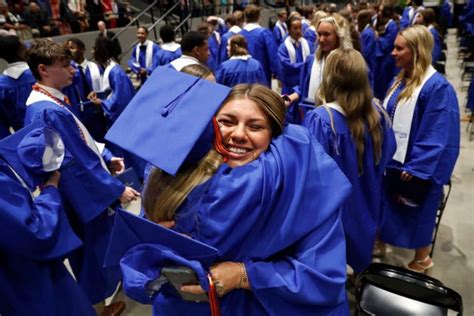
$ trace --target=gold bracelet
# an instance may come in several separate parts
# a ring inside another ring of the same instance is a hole
[[[241,275],[239,283],[239,288],[244,289],[248,289],[250,288],[246,271],[244,262],[243,264],[241,261],[239,264],[241,268]]]

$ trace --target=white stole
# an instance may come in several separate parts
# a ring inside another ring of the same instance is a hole
[[[10,63],[7,68],[3,71],[3,74],[16,80],[24,73],[24,71],[28,70],[29,68],[28,64],[25,62],[13,62],[15,63]]]
[[[168,42],[170,43],[165,43],[161,45],[161,48],[164,50],[174,52],[180,48],[180,45],[178,43],[174,42]]]
[[[393,157],[393,159],[403,164],[405,162],[413,117],[417,101],[420,93],[424,85],[437,71],[430,65],[425,74],[421,84],[416,88],[408,99],[404,99],[400,101],[395,105],[396,107],[393,117],[392,127],[395,135],[397,147],[396,151]],[[388,101],[389,101],[393,94],[395,89],[393,89],[389,95],[385,99],[383,105],[384,109],[387,110]]]
[[[287,49],[290,59],[291,63],[295,63],[296,61],[296,51],[294,47],[293,41],[295,41],[289,36],[284,40],[284,44]],[[306,60],[310,53],[310,49],[306,39],[302,38],[301,37],[298,41],[300,44],[302,48],[302,54],[303,62],[306,61]]]
[[[96,63],[89,61],[87,61],[87,68],[89,69],[91,80],[92,86],[92,90],[96,92],[102,92],[101,83],[102,80],[99,67]]]
[[[139,64],[140,46],[142,45],[146,45],[146,53],[145,64],[145,68],[148,68],[152,66],[153,52],[153,42],[149,40],[147,40],[142,44],[138,43],[135,49],[135,55],[137,63]]]
[[[344,109],[336,102],[329,102],[331,103],[326,103],[325,106],[328,106],[326,107],[331,108],[342,114],[344,116],[346,116]]]
[[[107,67],[106,67],[104,72],[102,78],[101,86],[102,90],[101,92],[104,92],[108,90],[110,91],[111,90],[110,86],[109,77],[110,71],[111,71],[113,67],[117,65],[117,63],[111,59],[108,62]],[[109,96],[111,95],[110,93]]]
[[[286,30],[283,26],[281,21],[279,19],[275,24],[276,27],[278,28],[283,39],[285,38],[287,34]]]
[[[238,56],[234,56],[230,57],[230,60],[238,59],[243,60],[247,60],[253,57],[250,55],[240,55]]]
[[[235,34],[241,33],[239,32],[242,30],[238,25],[235,25],[231,27],[228,31],[229,32],[231,32]]]
[[[215,37],[218,44],[220,45],[221,41],[221,36],[219,32],[215,31],[214,30],[213,34]]]
[[[315,56],[315,58],[312,66],[310,79],[308,93],[307,98],[314,101],[316,100],[315,96],[322,81],[322,77],[325,61],[325,57],[320,61],[319,62]]]
[[[250,32],[251,31],[255,30],[256,29],[261,28],[263,27],[256,23],[249,23],[245,25],[243,29],[244,29]]]
[[[186,55],[182,55],[182,56],[174,60],[170,63],[177,71],[179,71],[186,66],[194,64],[199,64],[199,61],[195,58],[191,56]]]
[[[44,94],[35,90],[33,90],[30,95],[27,101],[26,105],[29,106],[37,102],[44,101],[52,102],[56,104],[64,109],[70,113],[74,119],[78,127],[81,131],[84,136],[87,146],[98,156],[102,166],[108,173],[110,173],[104,160],[99,149],[102,144],[95,141],[90,134],[87,129],[79,119],[62,103],[58,103],[47,95]]]

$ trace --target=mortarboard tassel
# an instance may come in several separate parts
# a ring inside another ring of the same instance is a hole
[[[212,120],[214,131],[215,136],[214,139],[214,147],[217,152],[223,156],[223,161],[226,162],[230,159],[228,158],[229,152],[223,144],[222,134],[221,134],[219,126],[215,116],[214,116]]]

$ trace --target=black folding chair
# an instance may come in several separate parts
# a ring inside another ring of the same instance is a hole
[[[357,306],[356,315],[395,315],[399,316],[408,315],[428,315],[432,316],[443,315],[447,315],[448,310],[454,310],[458,315],[462,315],[463,309],[462,297],[455,291],[445,286],[438,280],[420,273],[413,272],[403,268],[380,263],[372,263],[368,268],[357,277],[356,284],[356,298]]]
[[[435,226],[432,239],[431,246],[430,257],[433,257],[434,250],[440,223],[448,200],[451,192],[452,186],[451,179],[446,186],[448,187],[447,192],[446,194],[443,190],[443,194],[440,201],[440,205],[437,210]]]

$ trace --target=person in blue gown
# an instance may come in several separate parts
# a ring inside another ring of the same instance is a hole
[[[135,90],[129,78],[118,62],[118,58],[113,48],[113,41],[106,37],[97,37],[94,48],[94,58],[104,70],[101,88],[103,92],[92,97],[91,96],[91,101],[97,105],[102,107],[106,115],[108,128],[110,127],[125,108],[135,94]]]
[[[219,63],[223,63],[225,61],[229,59],[228,50],[227,48],[229,39],[233,36],[239,34],[242,28],[244,21],[243,11],[235,11],[226,18],[226,23],[229,27],[228,31],[222,35],[218,53]]]
[[[153,70],[154,58],[157,52],[161,49],[157,44],[152,41],[147,39],[148,35],[148,29],[145,27],[137,27],[137,37],[138,43],[133,47],[131,56],[127,63],[131,70],[137,75],[140,81],[142,85]]]
[[[216,80],[219,83],[231,87],[241,83],[257,83],[266,84],[266,79],[265,74],[262,66],[259,61],[251,57],[247,50],[247,43],[245,39],[242,35],[235,35],[229,39],[229,50],[230,59],[222,63],[218,68],[215,74]]]
[[[394,47],[394,41],[400,28],[393,19],[394,11],[393,7],[389,5],[383,5],[377,21],[375,28],[378,35],[376,43],[376,65],[374,73],[374,96],[380,100],[383,100],[389,87],[389,86],[397,72],[393,58],[390,54]]]
[[[314,14],[313,18],[311,21],[311,25],[304,31],[303,36],[311,45],[310,47],[311,49],[311,54],[312,52],[313,54],[317,47],[317,39],[316,24],[317,26],[319,20],[322,18],[327,16],[327,13],[323,11],[316,11]]]
[[[418,14],[421,10],[425,9],[423,5],[423,0],[410,0],[407,5],[404,9],[402,16],[400,20],[400,29],[404,29],[411,26],[415,24],[416,18]]]
[[[285,39],[278,49],[278,57],[280,69],[282,88],[281,94],[285,95],[290,95],[296,91],[299,83],[301,70],[311,53],[311,46],[302,35],[302,27],[301,18],[298,16],[291,16],[287,22],[289,31],[289,35]],[[301,119],[299,110],[297,106],[290,106],[287,111],[287,121],[290,123],[298,123]]]
[[[76,81],[75,89],[76,88],[75,94],[79,95],[80,100],[78,100],[80,107],[80,119],[84,124],[94,139],[100,142],[104,142],[104,138],[106,131],[106,120],[103,109],[97,106],[88,99],[91,93],[100,93],[102,90],[101,85],[103,68],[102,69],[95,63],[85,58],[85,45],[79,38],[69,38],[66,45],[71,53],[73,67],[77,68],[73,80],[73,86],[75,81]],[[73,100],[69,94],[67,94],[71,102]]]
[[[204,22],[198,27],[198,32],[202,33],[207,38],[207,42],[209,51],[209,55],[207,61],[207,66],[214,72],[219,65],[219,60],[218,53],[220,42],[220,36],[218,32],[214,30],[213,26],[210,23]]]
[[[432,8],[428,8],[420,11],[417,15],[416,19],[415,24],[422,25],[426,26],[430,31],[433,37],[434,41],[434,45],[432,51],[432,63],[434,66],[439,59],[440,59],[442,51],[442,42],[436,21],[436,14]]]
[[[96,315],[91,303],[66,268],[63,262],[64,258],[81,246],[81,242],[69,225],[58,188],[60,173],[57,171],[64,159],[65,149],[60,137],[52,128],[44,126],[41,121],[36,124],[28,125],[14,134],[0,141],[0,183],[2,190],[0,197],[0,289],[0,314],[17,316],[40,315],[59,316],[63,315],[92,316]],[[39,184],[43,188],[37,197],[33,193]]]
[[[152,70],[159,66],[163,66],[178,58],[182,55],[181,48],[179,44],[175,42],[175,34],[174,27],[170,25],[165,25],[160,28],[160,36],[163,43],[160,50],[156,51],[155,55],[153,59],[153,63]]]
[[[320,87],[319,95],[322,100],[322,105],[308,112],[303,123],[322,145],[328,154],[333,158],[352,184],[352,190],[351,194],[344,204],[342,211],[342,218],[346,240],[346,248],[347,262],[356,273],[360,273],[371,263],[372,252],[381,218],[380,213],[382,197],[382,178],[386,165],[392,157],[395,150],[395,141],[393,132],[390,127],[389,119],[385,112],[373,99],[367,76],[367,68],[360,53],[352,49],[343,50],[339,49],[332,52],[327,59],[322,83]],[[345,87],[351,86],[350,91]]]
[[[79,284],[86,294],[92,304],[99,303],[112,294],[115,290],[120,277],[120,271],[107,270],[102,267],[105,251],[113,222],[113,214],[108,207],[119,202],[125,203],[137,198],[139,193],[129,187],[125,186],[110,174],[124,171],[123,158],[113,157],[109,151],[105,150],[101,153],[94,140],[81,122],[69,109],[60,90],[71,83],[74,70],[70,63],[70,52],[63,46],[48,40],[37,40],[28,51],[28,63],[33,74],[38,81],[27,100],[27,108],[25,122],[29,123],[34,121],[43,120],[50,126],[55,126],[69,152],[73,158],[69,163],[61,167],[62,176],[60,189],[70,224],[83,243],[82,247],[68,256],[71,266]]]
[[[393,53],[397,65],[401,70],[384,101],[384,107],[391,116],[397,144],[397,151],[388,165],[385,180],[387,191],[384,195],[383,218],[380,235],[382,241],[399,247],[416,249],[414,258],[407,267],[420,273],[432,267],[433,262],[429,255],[436,215],[443,191],[443,185],[448,183],[459,153],[460,141],[460,117],[456,94],[450,83],[431,66],[431,50],[433,46],[433,39],[427,27],[417,25],[406,29],[397,36]]]
[[[215,148],[206,153],[202,148],[209,148],[212,138],[199,137],[198,142],[192,141],[192,153],[201,148],[201,155],[193,157],[193,162],[186,159],[181,169],[181,163],[171,169],[167,157],[152,159],[157,166],[150,175],[145,193],[144,207],[149,220],[171,226],[176,230],[218,249],[219,255],[211,270],[213,281],[217,286],[222,314],[231,315],[297,314],[302,315],[349,315],[344,291],[345,275],[345,246],[339,208],[350,192],[350,184],[335,163],[313,139],[305,128],[289,124],[284,126],[285,104],[278,95],[262,85],[236,85],[227,97],[222,88],[205,86],[203,81],[197,81],[202,85],[184,98],[193,101],[200,113],[204,99],[220,94],[220,99],[208,100],[207,106],[213,103],[214,110],[223,104],[214,121]],[[166,290],[146,294],[145,285],[157,277],[164,262],[154,261],[160,253],[160,245],[144,243],[130,248],[120,262],[124,275],[124,287],[128,295],[144,303],[153,304],[153,315],[210,315],[210,304],[185,301]],[[136,111],[152,93],[151,87],[148,93],[143,92],[143,99],[125,114],[140,117]],[[184,292],[203,293],[201,286],[182,287]],[[112,135],[117,142],[123,138],[118,130]],[[172,109],[177,112],[188,103],[184,101]],[[162,101],[165,105],[176,97],[174,93]],[[205,266],[195,270],[201,280]],[[199,117],[205,127],[211,118]],[[123,116],[121,124],[126,124],[131,118]],[[133,139],[127,137],[126,146],[133,144]],[[156,124],[152,123],[140,133],[144,133]],[[198,124],[197,116],[192,114],[192,121]],[[193,134],[208,135],[198,129]],[[178,192],[172,188],[176,185],[183,189]],[[144,156],[149,150],[142,146]],[[172,150],[166,146],[164,153]],[[220,163],[223,155],[226,163]],[[192,173],[202,169],[204,173]]]
[[[4,36],[0,38],[0,58],[2,58],[9,64],[0,76],[0,139],[11,134],[10,128],[15,131],[23,127],[26,108],[26,100],[36,80],[33,76],[25,60],[26,49],[17,36]]]
[[[288,35],[288,28],[286,22],[288,15],[286,9],[281,9],[277,14],[277,20],[275,24],[272,32],[274,36],[277,46],[280,46]]]
[[[368,67],[368,71],[369,83],[372,91],[374,87],[374,73],[376,70],[376,34],[372,26],[371,21],[372,13],[368,10],[363,10],[358,13],[357,21],[360,34],[361,48],[361,52],[366,62]]]
[[[300,106],[304,103],[310,104],[310,108],[314,105],[316,93],[322,80],[323,71],[325,60],[328,54],[335,49],[340,48],[352,48],[351,40],[346,31],[345,26],[343,21],[345,20],[342,16],[334,14],[334,15],[319,19],[316,29],[318,34],[318,47],[315,52],[315,53],[309,56],[301,70],[300,79],[298,89],[294,94],[289,96],[292,101],[299,98]],[[305,106],[301,108],[304,113],[309,108]]]
[[[259,61],[264,69],[266,78],[266,86],[271,88],[271,83],[272,75],[279,78],[279,70],[277,52],[278,48],[274,38],[270,30],[264,28],[257,23],[260,17],[260,8],[254,5],[248,5],[245,9],[244,13],[246,18],[247,23],[240,33],[247,39],[249,54]]]

